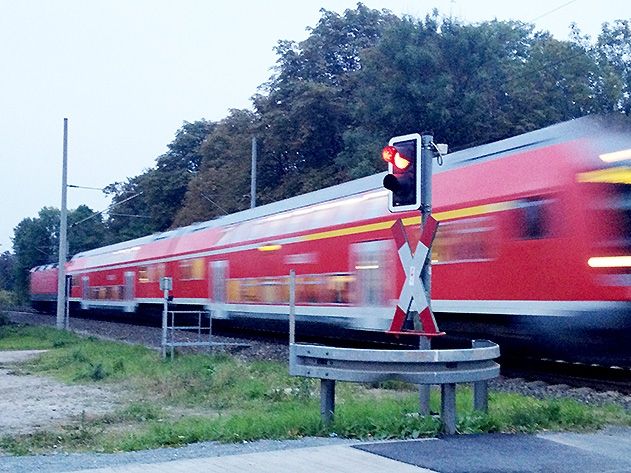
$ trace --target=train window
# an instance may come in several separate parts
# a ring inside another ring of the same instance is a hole
[[[324,282],[324,278],[318,275],[314,275],[306,276],[302,275],[296,277],[296,303],[318,303],[321,299],[321,289]]]
[[[387,265],[388,261],[387,254],[394,254],[395,251],[390,241],[380,240],[382,241],[374,241],[357,243],[352,246],[352,250],[355,274],[356,274],[356,295],[357,303],[361,305],[374,306],[384,305],[387,301],[387,284],[384,282],[390,280],[385,276],[391,273]]]
[[[260,290],[262,302],[271,303],[277,303],[282,302],[287,303],[289,297],[284,298],[287,291],[287,278],[266,278],[261,281],[261,286]]]
[[[442,264],[485,261],[492,258],[491,247],[493,224],[492,216],[484,216],[443,222],[439,225],[436,237],[432,246],[432,264]]]
[[[324,300],[324,302],[343,304],[349,304],[351,301],[350,294],[351,296],[351,286],[355,279],[354,275],[346,274],[334,274],[336,275],[331,275],[327,278],[326,289]]]
[[[195,258],[197,259],[184,260],[179,263],[180,271],[180,276],[181,280],[199,280],[204,279],[204,262],[203,258]]]
[[[147,268],[147,277],[150,282],[159,282],[160,278],[164,277],[166,273],[166,268],[164,263],[157,264],[151,265]]]
[[[594,213],[591,219],[594,224],[593,230],[594,242],[599,251],[606,251],[611,254],[622,253],[627,254],[631,249],[631,185],[611,184],[603,185],[591,184],[594,198],[589,201],[590,208]]]
[[[520,200],[519,207],[521,213],[521,217],[519,231],[520,238],[529,240],[546,238],[551,235],[550,221],[548,215],[548,204],[552,201],[548,199],[537,197]]]
[[[148,274],[148,268],[146,267],[139,267],[138,270],[138,281],[141,283],[145,283],[150,282],[150,280]]]

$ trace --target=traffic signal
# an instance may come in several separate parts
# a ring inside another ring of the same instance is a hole
[[[392,138],[382,152],[382,157],[388,164],[389,174],[385,176],[383,183],[384,187],[391,191],[389,195],[388,207],[391,212],[401,212],[411,210],[416,210],[420,209],[421,181],[420,159],[421,143],[421,136],[417,134],[410,134]]]

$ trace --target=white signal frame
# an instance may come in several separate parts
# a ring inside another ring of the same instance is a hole
[[[421,146],[422,142],[421,135],[417,133],[403,135],[392,137],[387,144],[394,147],[397,142],[416,140],[416,176],[415,180],[416,192],[416,198],[414,204],[402,206],[394,206],[393,197],[394,193],[390,191],[388,193],[388,208],[390,212],[394,213],[411,211],[412,210],[419,210],[421,205],[421,183],[422,177],[421,154]],[[388,173],[393,174],[394,169],[393,163],[388,163]]]

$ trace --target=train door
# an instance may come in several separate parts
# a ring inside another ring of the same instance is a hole
[[[388,255],[395,252],[391,239],[356,243],[351,248],[351,271],[356,274],[355,300],[358,305],[375,307],[387,305],[391,296],[391,290],[392,282],[395,278],[391,271]]]
[[[135,274],[132,270],[124,273],[123,301],[130,301],[134,299],[135,279]]]
[[[87,301],[90,297],[89,278],[89,276],[82,276],[81,279],[81,308],[83,309],[87,309]]]
[[[213,317],[222,318],[226,318],[227,312],[225,307],[226,299],[226,289],[228,273],[228,261],[214,261],[209,264],[209,281],[210,285],[209,292],[211,300],[211,309],[213,313]]]

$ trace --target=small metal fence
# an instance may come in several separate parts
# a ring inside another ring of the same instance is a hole
[[[357,349],[290,343],[290,375],[317,378],[321,379],[321,415],[324,423],[331,423],[335,408],[335,381],[342,381],[366,383],[377,383],[389,380],[397,380],[420,385],[441,385],[441,419],[445,433],[453,434],[456,430],[456,384],[465,383],[474,383],[474,409],[482,411],[488,410],[488,380],[498,376],[500,367],[494,360],[500,356],[499,345],[486,340],[473,340],[472,348],[447,350],[381,350]]]
[[[206,347],[209,351],[218,346],[240,346],[245,347],[250,345],[241,343],[218,342],[213,339],[212,322],[212,315],[208,312],[204,311],[168,310],[163,315],[163,319],[161,351],[162,360],[167,357],[167,351],[170,351],[170,357],[173,359],[176,347],[195,347],[202,348]],[[183,317],[186,321],[184,325],[177,325],[176,317]],[[197,318],[197,324],[192,323]]]

